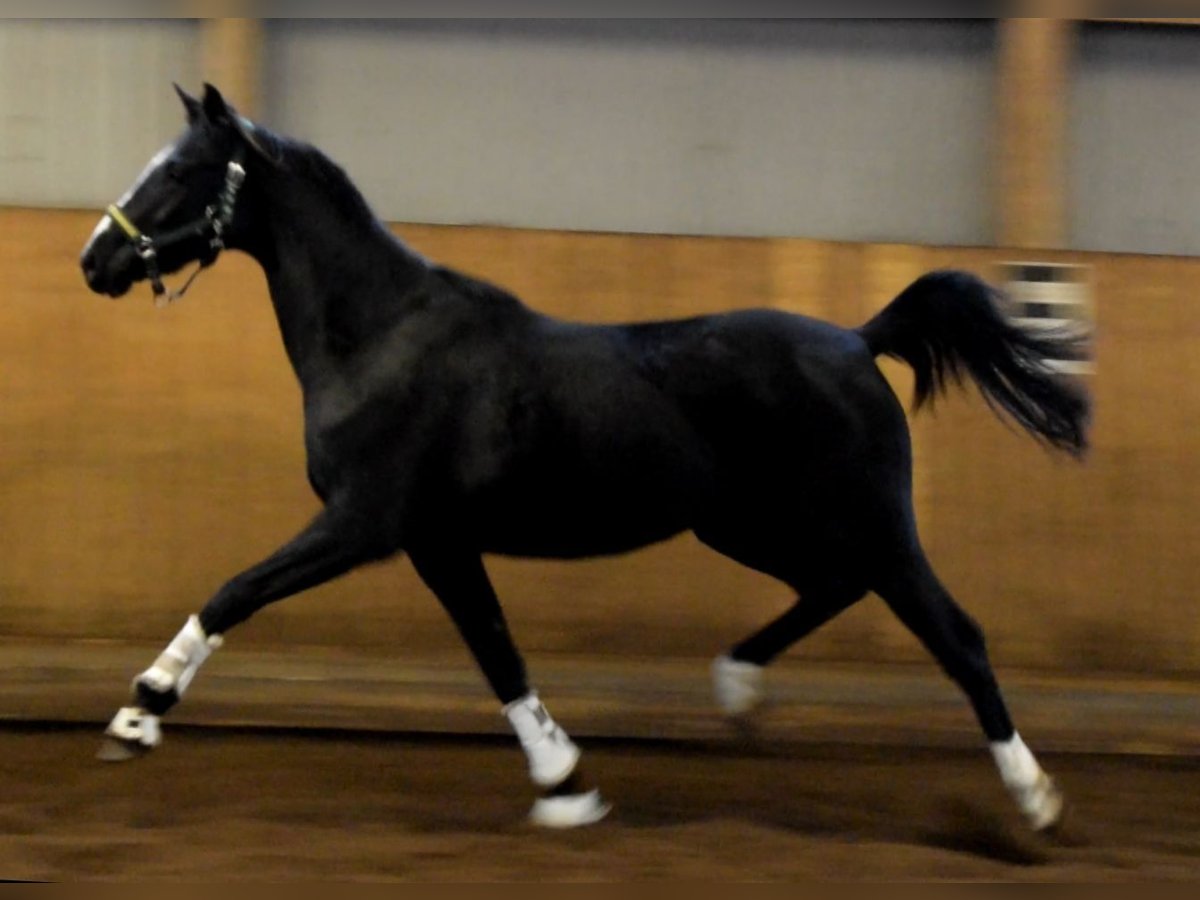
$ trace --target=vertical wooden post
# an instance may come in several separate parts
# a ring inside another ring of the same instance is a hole
[[[262,60],[263,28],[262,19],[246,18],[210,18],[203,20],[202,65],[203,77],[220,89],[223,95],[245,115],[254,116],[260,112],[262,96]]]
[[[1014,18],[1000,20],[999,123],[997,170],[998,243],[1007,246],[1032,249],[1054,249],[1067,243],[1067,170],[1066,149],[1068,68],[1074,23],[1070,19]]]

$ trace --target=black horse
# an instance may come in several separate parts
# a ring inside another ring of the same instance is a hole
[[[369,563],[404,552],[452,618],[499,700],[529,758],[531,777],[544,791],[532,814],[541,824],[567,826],[596,821],[607,808],[576,772],[580,752],[533,693],[482,562],[484,553],[568,559],[625,552],[691,530],[711,548],[789,585],[800,597],[792,608],[715,661],[716,698],[730,714],[746,714],[762,696],[762,669],[793,644],[873,590],[915,634],[970,699],[1008,787],[1035,829],[1057,822],[1062,799],[1014,729],[988,660],[981,630],[939,582],[920,546],[912,505],[910,438],[903,409],[874,361],[880,354],[900,358],[915,371],[918,407],[950,382],[971,377],[993,408],[1054,449],[1084,453],[1089,405],[1082,388],[1055,375],[1043,360],[1078,350],[1077,338],[1024,330],[1004,317],[992,287],[964,271],[939,271],[920,278],[866,325],[852,331],[796,315],[763,310],[641,324],[600,326],[561,321],[537,313],[497,287],[435,264],[402,245],[375,216],[343,171],[312,147],[279,136],[240,117],[210,85],[201,100],[180,91],[189,125],[102,220],[81,258],[90,289],[117,298],[146,278],[163,294],[162,277],[193,261],[207,267],[225,247],[247,252],[264,268],[282,337],[302,390],[309,479],[324,508],[291,542],[224,585],[134,683],[133,700],[112,720],[105,756],[124,758],[159,744],[159,717],[175,704],[220,638],[264,606]]]

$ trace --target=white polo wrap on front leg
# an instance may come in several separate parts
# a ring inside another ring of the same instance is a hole
[[[156,693],[163,694],[173,692],[181,698],[201,666],[209,657],[213,651],[222,645],[223,639],[218,635],[209,636],[205,634],[198,617],[193,615],[152,666],[136,678],[136,683],[142,684]]]
[[[502,708],[528,757],[531,779],[539,786],[545,788],[555,787],[567,779],[575,769],[581,755],[579,748],[574,744],[566,733],[552,718],[534,691]]]
[[[1054,825],[1059,821],[1063,810],[1063,796],[1041,767],[1019,734],[1015,733],[1009,741],[991,743],[991,749],[1003,782],[1032,828],[1039,831]]]
[[[147,749],[153,749],[161,744],[162,736],[159,718],[135,707],[126,707],[120,709],[106,730],[106,734],[121,741],[140,745]]]

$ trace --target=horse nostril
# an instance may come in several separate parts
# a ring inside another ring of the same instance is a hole
[[[82,257],[80,262],[83,274],[89,283],[93,281],[97,273],[98,267],[98,263],[94,252],[88,251]]]

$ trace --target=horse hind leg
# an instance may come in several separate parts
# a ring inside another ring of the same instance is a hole
[[[906,563],[879,590],[879,594],[898,617],[932,654],[946,673],[967,695],[987,739],[1003,782],[1031,827],[1038,831],[1050,829],[1060,821],[1064,806],[1063,795],[1042,768],[1013,725],[989,660],[982,629],[955,601],[936,576],[921,550],[916,547]]]
[[[714,696],[718,706],[726,715],[735,718],[744,718],[756,710],[766,700],[765,681],[765,668],[789,648],[853,605],[865,595],[867,588],[838,580],[831,580],[824,583],[810,582],[798,590],[798,598],[788,610],[714,659],[711,669]]]

